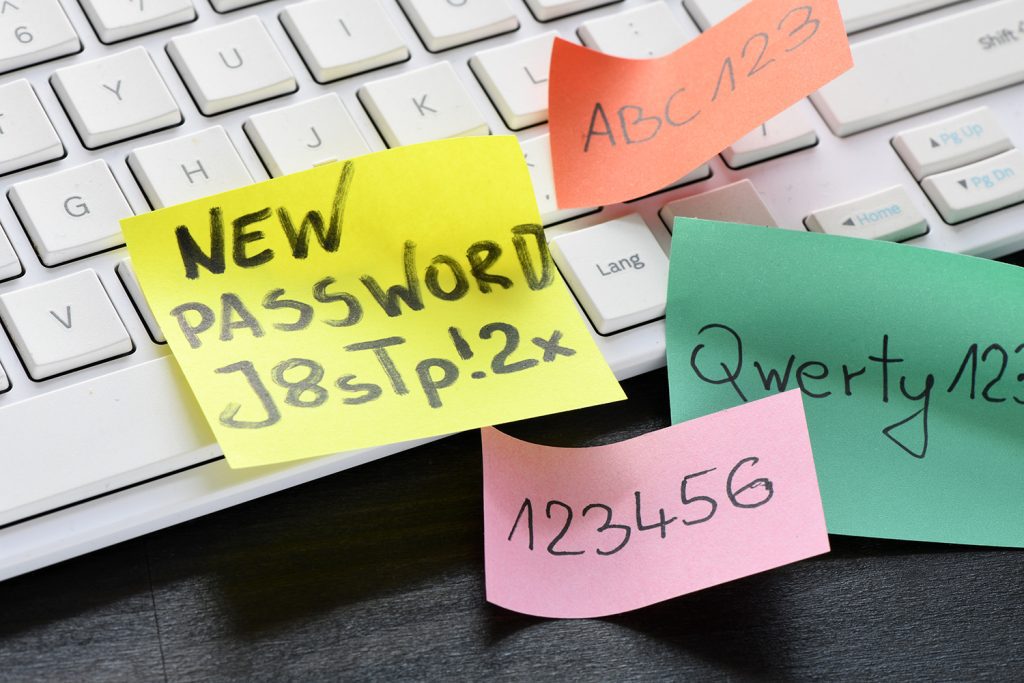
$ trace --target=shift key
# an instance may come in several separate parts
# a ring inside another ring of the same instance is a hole
[[[836,135],[846,136],[951,103],[1024,81],[1024,0],[1004,0],[857,43],[851,46],[855,66],[809,97]]]

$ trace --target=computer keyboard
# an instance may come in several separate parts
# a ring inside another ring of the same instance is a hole
[[[672,218],[685,215],[902,241],[928,248],[993,257],[1024,249],[1024,0],[841,0],[857,66],[854,71],[777,116],[662,192],[620,205],[567,210],[557,208],[545,122],[548,55],[555,35],[620,56],[642,58],[668,53],[744,3],[735,0],[0,0],[0,182],[7,197],[0,207],[0,580],[408,448],[406,443],[274,467],[235,471],[227,468],[139,290],[117,223],[124,217],[367,152],[451,136],[516,133],[521,142],[554,255],[606,359],[621,379],[664,365],[664,284]]]

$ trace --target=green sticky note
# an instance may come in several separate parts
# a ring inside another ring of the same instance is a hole
[[[802,391],[829,532],[838,534],[1024,548],[1024,269],[1001,263],[896,244],[677,217],[673,234],[667,313],[667,350],[673,422],[683,421],[796,387]]]

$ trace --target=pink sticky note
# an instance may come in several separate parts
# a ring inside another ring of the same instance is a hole
[[[631,610],[827,552],[829,545],[800,392],[790,391],[612,445],[576,449],[548,447],[523,442],[491,428],[482,431],[483,451],[486,587],[487,601],[517,612],[555,618],[599,617]]]

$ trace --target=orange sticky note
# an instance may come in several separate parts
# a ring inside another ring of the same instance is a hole
[[[755,0],[673,53],[657,59],[637,60],[612,57],[556,38],[550,67],[549,96],[550,138],[557,204],[564,209],[620,202],[654,192],[674,182],[764,122],[851,68],[853,63],[837,0]]]

